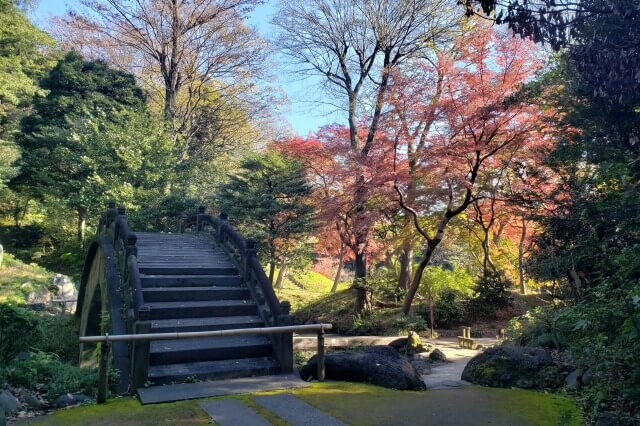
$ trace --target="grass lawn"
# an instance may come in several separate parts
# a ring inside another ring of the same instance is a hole
[[[46,292],[49,286],[52,285],[53,274],[45,269],[34,264],[26,264],[15,258],[10,254],[5,252],[3,262],[0,268],[0,303],[25,303],[27,295],[32,292]]]
[[[451,390],[419,392],[397,391],[369,385],[340,382],[313,383],[310,387],[301,389],[264,392],[259,395],[290,393],[346,423],[353,425],[387,425],[410,424],[465,425],[489,424],[494,425],[552,425],[573,426],[582,424],[581,415],[573,402],[565,397],[517,389],[495,389],[470,386]],[[20,422],[20,424],[59,425],[177,425],[210,424],[210,419],[195,400],[143,406],[133,397],[110,399],[106,405],[91,405],[58,411],[47,417]],[[239,399],[256,410],[274,425],[287,425],[284,421],[257,404],[252,398],[256,393],[224,397]]]

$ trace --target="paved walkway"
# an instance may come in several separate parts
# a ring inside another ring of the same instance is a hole
[[[291,426],[346,426],[344,423],[290,394],[281,394],[277,395],[257,396],[252,398],[255,402]],[[231,399],[218,401],[200,403],[201,408],[205,410],[218,425],[223,426],[267,426],[271,424],[254,410],[238,400]]]
[[[433,365],[430,374],[422,376],[423,380],[429,389],[438,390],[457,388],[469,383],[461,380],[461,376],[464,369],[469,360],[481,351],[459,348],[457,339],[451,338],[436,339],[427,341],[442,351],[450,362]],[[486,348],[496,344],[499,340],[486,338],[473,339]]]

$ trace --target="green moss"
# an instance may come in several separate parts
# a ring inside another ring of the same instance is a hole
[[[495,389],[469,386],[454,390],[422,392],[399,391],[363,384],[340,382],[325,382],[294,390],[282,390],[243,395],[236,395],[208,399],[213,400],[229,398],[239,399],[252,408],[274,425],[285,426],[286,422],[268,411],[254,401],[252,396],[285,393],[292,394],[321,410],[349,424],[362,425],[414,424],[417,419],[433,419],[436,423],[459,424],[477,424],[479,419],[498,425],[553,425],[572,426],[582,424],[580,413],[571,400],[560,396],[516,389]],[[93,405],[58,411],[52,415],[41,419],[28,421],[27,424],[65,425],[111,425],[206,424],[210,422],[208,415],[198,405],[199,401],[188,401],[143,406],[135,398],[121,398],[108,401],[104,406]]]
[[[90,425],[94,426],[131,425],[147,425],[151,426],[162,425],[185,425],[210,424],[210,417],[198,405],[198,401],[184,401],[173,403],[150,405],[142,405],[137,399],[130,397],[109,400],[105,405],[94,404],[57,411],[49,416],[28,421],[22,424],[32,424],[58,426]]]
[[[542,392],[517,389],[487,389],[488,391],[495,392],[504,398],[504,403],[498,408],[506,412],[515,409],[517,409],[524,420],[531,425],[549,425],[578,426],[583,424],[583,420],[582,415],[574,402],[565,396],[553,394],[547,394]]]

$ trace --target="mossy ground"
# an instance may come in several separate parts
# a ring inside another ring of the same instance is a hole
[[[0,268],[0,303],[16,303],[20,304],[25,303],[27,294],[31,292],[47,291],[52,282],[53,274],[45,269],[34,264],[27,264],[17,259],[10,254],[5,252],[3,262]]]
[[[517,389],[495,389],[470,386],[458,389],[442,391],[412,392],[390,390],[370,385],[339,382],[313,383],[311,387],[287,391],[271,391],[260,394],[290,393],[348,424],[359,425],[423,424],[432,423],[442,425],[471,425],[482,424],[505,425],[513,424],[522,425],[567,426],[582,425],[582,419],[579,411],[573,402],[565,397]],[[63,425],[115,425],[210,424],[210,419],[198,405],[198,401],[189,401],[143,406],[135,398],[116,398],[103,405],[92,405],[62,410],[43,418],[22,422],[22,424]],[[239,399],[256,410],[273,424],[278,426],[288,424],[253,402],[251,394],[225,397]]]

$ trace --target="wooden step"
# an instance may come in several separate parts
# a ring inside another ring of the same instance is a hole
[[[195,287],[190,287],[183,286],[179,287],[148,287],[143,289],[143,299],[145,303],[180,301],[200,301],[235,300],[233,299],[247,300],[251,297],[249,291],[246,287],[235,286],[205,287],[201,286]]]
[[[256,315],[258,314],[257,306],[253,300],[222,300],[218,301],[161,302],[149,303],[142,305],[150,308],[150,319],[154,320],[165,319],[190,318],[197,318],[219,316]]]
[[[225,275],[165,275],[141,274],[141,278],[142,288],[151,287],[164,287],[183,286],[187,287],[206,286],[240,286],[242,283],[242,278],[238,275],[233,274]]]
[[[194,267],[195,266],[164,266],[160,264],[156,265],[140,264],[139,269],[141,274],[150,275],[237,275],[238,273],[237,269],[229,263],[227,265]]]
[[[188,379],[194,378],[200,380],[216,380],[255,376],[262,376],[274,374],[278,374],[280,371],[277,361],[270,357],[257,357],[253,358],[246,358],[186,363],[169,364],[165,365],[154,365],[149,368],[149,376],[148,380],[154,384],[166,384],[174,382],[182,382]]]
[[[203,331],[211,331],[231,329],[252,328],[264,327],[264,322],[258,315],[253,316],[238,316],[216,317],[192,318],[164,319],[151,321],[151,329],[153,333],[170,332]]]
[[[194,339],[159,340],[150,342],[150,365],[160,365],[195,362],[211,361],[258,357],[266,357],[271,356],[272,348],[270,339],[263,335],[245,335],[243,336],[230,336]]]

